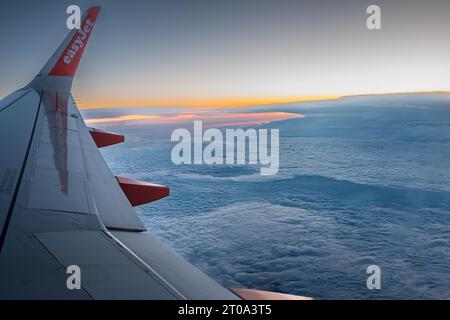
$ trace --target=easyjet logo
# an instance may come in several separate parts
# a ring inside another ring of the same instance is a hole
[[[92,30],[94,25],[94,24],[88,17],[80,30],[77,31],[77,36],[70,47],[69,51],[68,49],[63,59],[63,60],[65,64],[69,64],[73,61],[72,60],[76,55],[79,50],[84,47],[85,43],[85,41]]]
[[[100,10],[100,7],[92,7],[88,9],[85,17],[79,27],[71,34],[71,38],[52,70],[47,74],[50,76],[58,76],[73,77],[76,71],[82,55],[86,47],[91,34],[93,31],[94,25]]]

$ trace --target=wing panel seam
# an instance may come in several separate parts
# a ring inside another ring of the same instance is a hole
[[[40,98],[38,108],[34,122],[33,128],[31,133],[24,160],[23,161],[21,170],[16,186],[10,205],[3,227],[0,237],[0,254],[1,254],[6,237],[12,215],[15,208],[16,201],[18,196],[28,159],[36,128],[39,116],[42,103],[43,93],[41,91]]]
[[[44,249],[63,269],[66,267],[48,248],[45,245],[34,233],[33,236]],[[95,300],[93,296],[81,285],[82,290],[93,300]]]
[[[0,110],[0,112],[2,112],[10,107],[20,100],[30,92],[30,90],[27,91],[19,97]]]

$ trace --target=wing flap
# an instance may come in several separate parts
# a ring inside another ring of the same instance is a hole
[[[165,279],[178,289],[177,290],[188,299],[199,300],[211,299],[222,300],[234,300],[239,298],[230,291],[224,288],[205,274],[193,266],[180,256],[164,245],[157,239],[149,233],[145,232],[140,233],[119,231],[110,232],[122,243],[135,253]]]
[[[164,280],[154,271],[127,255],[127,251],[109,238],[103,232],[91,231],[72,231],[68,232],[56,232],[37,234],[35,235],[47,249],[65,268],[72,264],[80,267],[83,278],[82,283],[83,288],[95,299],[177,299],[181,296]]]
[[[66,285],[67,277],[66,270],[39,241],[36,237],[27,234],[22,236],[15,237],[14,242],[15,245],[9,245],[5,247],[0,256],[0,299],[56,299],[60,300],[65,299],[92,299],[85,290],[68,290]]]

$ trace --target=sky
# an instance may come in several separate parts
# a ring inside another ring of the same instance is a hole
[[[332,98],[347,95],[382,93],[450,90],[450,18],[450,1],[384,0],[299,1],[283,0],[160,0],[101,1],[49,0],[32,1],[17,0],[2,2],[0,13],[0,36],[2,43],[0,54],[0,98],[29,82],[41,68],[66,35],[66,7],[71,4],[78,4],[83,10],[92,5],[101,5],[103,8],[75,80],[73,91],[82,107],[140,106],[234,106]],[[366,9],[371,3],[381,6],[382,30],[368,30],[366,26]]]

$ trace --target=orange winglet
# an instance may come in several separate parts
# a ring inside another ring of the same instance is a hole
[[[48,76],[58,76],[73,77],[75,74],[93,29],[97,18],[100,11],[100,7],[90,7],[87,11],[84,17],[79,30],[75,32],[51,71],[49,72]]]
[[[127,197],[130,202],[131,206],[137,206],[153,202],[163,198],[169,196],[170,192],[170,188],[165,186],[150,183],[131,179],[122,177],[116,177],[123,191]]]
[[[122,135],[117,134],[100,130],[92,128],[89,128],[92,137],[98,148],[101,148],[113,145],[124,142],[126,138]]]

